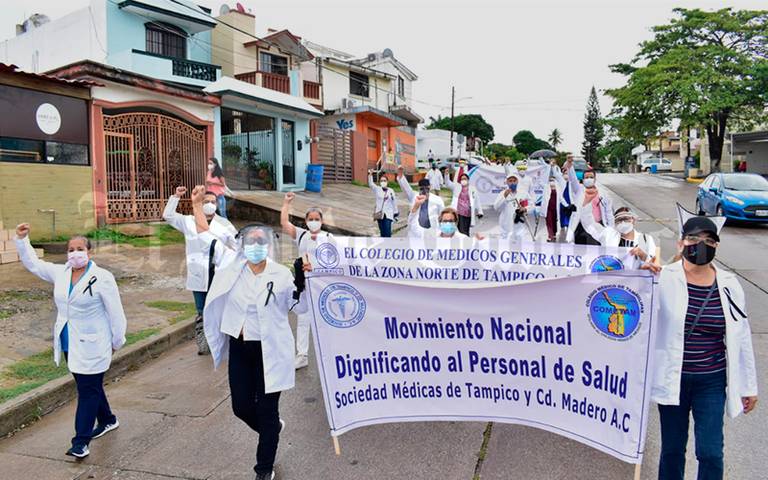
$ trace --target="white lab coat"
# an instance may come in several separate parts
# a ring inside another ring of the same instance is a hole
[[[477,215],[483,215],[482,203],[479,198],[479,194],[474,186],[468,186],[468,190],[470,203],[470,207],[471,227],[475,227]],[[452,191],[451,208],[457,209],[460,194],[462,190],[462,186],[458,181],[458,170],[454,179],[452,182],[447,172],[445,178],[445,186]]]
[[[658,289],[660,301],[653,361],[654,376],[651,395],[651,399],[661,405],[679,405],[685,330],[685,320],[688,303],[687,282],[681,261],[663,267],[660,275]],[[741,397],[758,395],[755,361],[748,318],[738,311],[746,313],[743,289],[734,274],[715,267],[718,289],[725,317],[726,330],[725,334],[727,373],[727,387],[726,410],[731,418],[738,416],[743,410]]]
[[[288,268],[268,258],[265,270],[257,276],[258,281],[254,298],[259,321],[264,369],[265,392],[271,393],[292,388],[295,382],[294,353],[294,339],[288,319],[289,310],[296,302],[292,296],[295,289],[293,276]],[[203,315],[205,335],[210,348],[215,369],[229,353],[229,336],[221,332],[221,323],[230,292],[245,268],[249,268],[244,257],[240,255],[236,260],[217,273],[209,290]],[[298,315],[308,311],[304,293],[301,300],[293,309]],[[273,296],[267,301],[269,282],[273,282]]]
[[[426,175],[426,179],[430,181],[430,189],[435,190],[439,192],[442,187],[443,183],[443,178],[441,173],[438,169],[434,169],[430,168]]]
[[[113,351],[122,347],[126,340],[125,335],[127,323],[116,282],[113,275],[93,262],[88,270],[76,285],[70,296],[71,267],[61,264],[55,264],[39,260],[27,237],[15,241],[21,261],[29,271],[44,281],[54,284],[53,298],[57,308],[57,315],[53,330],[54,362],[60,365],[61,349],[60,335],[66,323],[69,337],[68,367],[71,372],[81,374],[98,374],[109,370]],[[86,290],[90,283],[92,289]]]
[[[409,213],[408,219],[409,237],[422,239],[429,238],[439,238],[443,239],[460,238],[469,238],[465,235],[457,230],[452,237],[442,237],[439,227],[435,228],[425,229],[419,225],[418,221],[419,213]]]
[[[584,206],[585,187],[578,181],[574,167],[572,165],[568,173],[568,179],[571,202],[576,208],[570,217],[566,239],[566,243],[573,243],[575,236],[575,232],[584,215],[588,215],[592,217],[592,205]],[[612,227],[614,224],[613,205],[610,198],[599,193],[598,194],[603,225]]]
[[[417,220],[416,228],[410,228],[410,217],[417,194],[410,185],[404,175],[398,181],[402,191],[405,192],[409,202],[409,237],[419,237],[423,235],[423,228],[419,225]],[[430,222],[430,230],[434,229],[437,232],[439,228],[439,218],[440,214],[445,207],[444,201],[440,196],[430,193],[429,198],[428,211]]]
[[[583,226],[588,233],[603,246],[616,247],[620,246],[621,234],[613,227],[605,227],[594,221],[592,215],[589,215],[589,223],[583,221]],[[652,236],[635,230],[634,246],[639,248],[648,255],[647,261],[650,262],[656,257],[656,246],[655,241]]]
[[[368,183],[375,195],[375,212],[383,211],[385,219],[394,219],[395,213],[398,212],[395,192],[391,188],[387,188],[386,191],[379,185],[374,183],[372,175],[369,174],[368,179]]]
[[[186,261],[187,270],[186,289],[192,291],[204,292],[208,291],[210,245],[215,238],[219,239],[215,247],[214,262],[217,269],[221,269],[234,259],[234,254],[221,243],[231,243],[238,230],[227,220],[215,214],[209,226],[210,232],[198,233],[195,220],[193,215],[182,215],[176,211],[180,199],[174,195],[169,198],[163,214],[165,221],[184,235],[185,239]]]
[[[556,208],[556,220],[559,229],[560,219],[560,213],[561,207],[567,207],[568,205],[564,198],[563,193],[566,187],[566,183],[557,167],[552,167],[551,170],[555,179],[555,191],[557,207]],[[546,218],[548,214],[547,210],[552,194],[552,190],[548,183],[547,184],[544,189],[540,213],[541,217]]]
[[[532,241],[531,233],[525,223],[513,223],[520,200],[516,195],[511,194],[504,196],[506,190],[502,190],[497,196],[494,202],[494,208],[499,214],[499,218],[500,234],[501,238],[511,238],[517,242],[525,240]],[[529,202],[529,213],[531,206]]]

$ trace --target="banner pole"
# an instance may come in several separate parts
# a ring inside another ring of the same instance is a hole
[[[635,464],[634,475],[634,480],[640,480],[641,476],[641,468],[642,464],[638,463],[639,464]]]
[[[334,447],[335,454],[338,456],[342,455],[341,454],[340,444],[337,436],[332,436],[332,439]]]

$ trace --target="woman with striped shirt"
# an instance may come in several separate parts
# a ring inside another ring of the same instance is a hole
[[[749,322],[745,310],[744,293],[734,274],[719,269],[712,263],[720,240],[718,228],[710,218],[694,217],[685,222],[678,245],[682,259],[663,268],[659,280],[660,308],[654,357],[654,382],[652,388],[652,398],[659,406],[662,442],[659,469],[659,480],[683,480],[690,416],[694,419],[695,452],[698,463],[698,480],[722,479],[724,470],[723,453],[723,415],[726,410],[732,419],[742,412],[749,413],[757,403],[757,387],[755,365]]]

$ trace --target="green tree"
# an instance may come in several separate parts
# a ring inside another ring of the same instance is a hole
[[[516,133],[513,138],[513,142],[516,150],[525,155],[529,155],[537,150],[546,149],[551,149],[552,147],[545,141],[538,138],[529,130],[521,130]]]
[[[653,27],[654,38],[640,44],[640,49],[630,63],[611,65],[612,71],[628,76],[626,86],[607,91],[615,100],[614,105],[629,121],[656,133],[675,119],[679,120],[682,128],[702,126],[707,133],[712,170],[719,170],[726,130],[730,122],[739,120],[758,125],[765,116],[765,106],[768,100],[768,11],[751,11],[726,8],[711,12],[695,9],[679,9],[674,10],[675,17],[668,24]]]
[[[481,114],[467,114],[465,115],[459,115],[454,117],[454,131],[467,137],[473,136],[478,137],[485,143],[489,143],[494,137],[494,130],[492,126],[485,121]],[[428,129],[436,129],[451,130],[451,117],[440,117],[433,120],[431,124],[426,127]]]
[[[556,128],[548,135],[548,141],[555,151],[557,151],[557,149],[562,143],[562,133]]]
[[[620,170],[626,170],[627,166],[631,163],[633,159],[631,151],[638,143],[634,139],[625,137],[622,133],[627,129],[625,118],[620,116],[611,116],[603,120],[607,131],[604,145],[598,149],[597,155],[604,167],[609,168],[617,167]]]
[[[590,92],[583,126],[584,130],[584,140],[582,146],[582,154],[585,160],[590,164],[594,164],[597,159],[597,152],[604,137],[603,122],[600,111],[600,109],[595,87],[593,86]]]
[[[485,147],[484,153],[492,160],[504,162],[509,161],[514,162],[525,158],[525,155],[518,151],[514,146],[497,143],[491,143]]]

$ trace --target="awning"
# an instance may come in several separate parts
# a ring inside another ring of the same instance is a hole
[[[188,0],[125,0],[118,3],[118,7],[124,10],[141,16],[141,17],[171,24],[182,28],[188,33],[193,34],[210,30],[218,24],[210,15],[194,3]]]
[[[289,113],[293,115],[309,119],[322,117],[323,113],[302,99],[294,96],[248,83],[229,77],[223,77],[204,88],[205,92],[221,95],[225,106],[228,99],[252,104],[257,108],[272,111],[278,114],[283,113]]]
[[[732,138],[734,143],[745,143],[764,142],[768,141],[768,131],[755,131],[757,132],[735,133],[732,134]]]
[[[405,120],[410,124],[418,124],[423,123],[424,119],[414,112],[407,106],[403,105],[395,105],[390,107],[390,112],[395,115]]]
[[[338,114],[352,114],[357,115],[365,119],[371,126],[378,127],[396,127],[406,125],[406,122],[402,119],[390,113],[368,106],[361,106],[341,111]]]

